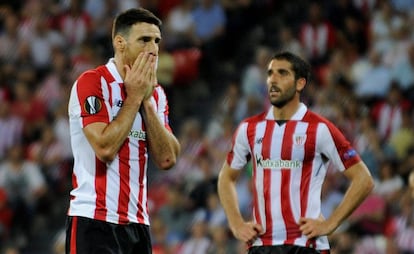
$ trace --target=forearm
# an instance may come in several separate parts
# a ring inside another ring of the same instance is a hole
[[[374,185],[373,181],[369,173],[364,172],[368,170],[365,167],[357,166],[363,173],[359,174],[358,177],[353,177],[353,178],[346,192],[342,201],[333,212],[331,216],[327,220],[332,232],[357,208],[369,194],[372,190]]]
[[[173,134],[169,130],[168,131],[160,120],[154,108],[150,102],[147,101],[142,104],[143,108],[142,112],[145,123],[146,129],[147,141],[149,145],[149,150],[152,157],[155,163],[159,168],[164,169],[168,169],[175,165],[177,157],[180,151],[180,146],[177,140]]]
[[[98,158],[104,162],[108,162],[113,160],[118,152],[121,146],[125,141],[130,132],[137,113],[141,103],[127,98],[115,119],[108,124],[104,124],[100,123],[96,124],[91,124],[92,127],[88,126],[85,129],[85,133],[93,147]],[[103,125],[102,129],[99,124]]]

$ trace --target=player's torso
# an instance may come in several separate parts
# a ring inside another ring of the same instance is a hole
[[[258,123],[254,126],[248,126],[248,138],[254,165],[259,170],[263,170],[267,169],[275,171],[285,170],[296,171],[301,170],[308,165],[313,163],[314,159],[320,155],[317,149],[317,123],[313,123],[298,121],[288,121],[280,125],[273,121],[266,120]]]
[[[297,224],[300,217],[305,216],[316,217],[320,212],[320,191],[326,172],[324,161],[318,149],[318,122],[288,121],[280,125],[272,120],[265,120],[255,123],[250,123],[247,128],[247,136],[251,150],[253,174],[253,190],[255,202],[254,214],[255,218],[265,229],[265,233],[260,240],[260,244],[306,243]]]

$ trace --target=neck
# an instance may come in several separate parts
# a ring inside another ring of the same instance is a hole
[[[125,76],[124,62],[123,61],[121,57],[115,54],[114,58],[115,64],[116,67],[122,79],[124,80]]]
[[[300,106],[300,101],[293,101],[294,100],[291,101],[282,107],[280,108],[273,106],[273,111],[274,119],[277,120],[287,120],[291,119],[294,114],[296,113]]]

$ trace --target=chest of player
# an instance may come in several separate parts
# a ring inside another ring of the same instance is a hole
[[[319,156],[317,149],[317,125],[298,121],[288,121],[280,125],[272,121],[266,121],[260,124],[259,122],[253,130],[248,131],[248,136],[251,152],[257,165],[264,168],[298,168],[302,167],[303,163],[309,163],[313,161],[315,156]]]
[[[117,117],[120,112],[121,108],[123,107],[126,96],[125,90],[123,84],[118,83],[114,82],[110,86],[109,106],[111,117],[111,121],[113,121]],[[135,116],[135,117],[130,135],[132,137],[138,138],[141,139],[143,138],[144,132],[143,134],[144,124],[143,119],[141,113],[138,111]]]

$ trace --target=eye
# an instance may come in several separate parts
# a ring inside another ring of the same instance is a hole
[[[267,72],[267,75],[268,77],[272,75],[273,73],[273,72],[270,68]]]
[[[155,41],[156,44],[159,44],[161,40],[161,38],[156,38]]]
[[[289,72],[288,71],[284,69],[280,69],[278,72],[281,76],[285,76],[289,74]]]
[[[146,43],[151,41],[151,37],[144,36],[146,37],[141,37],[141,40]]]

